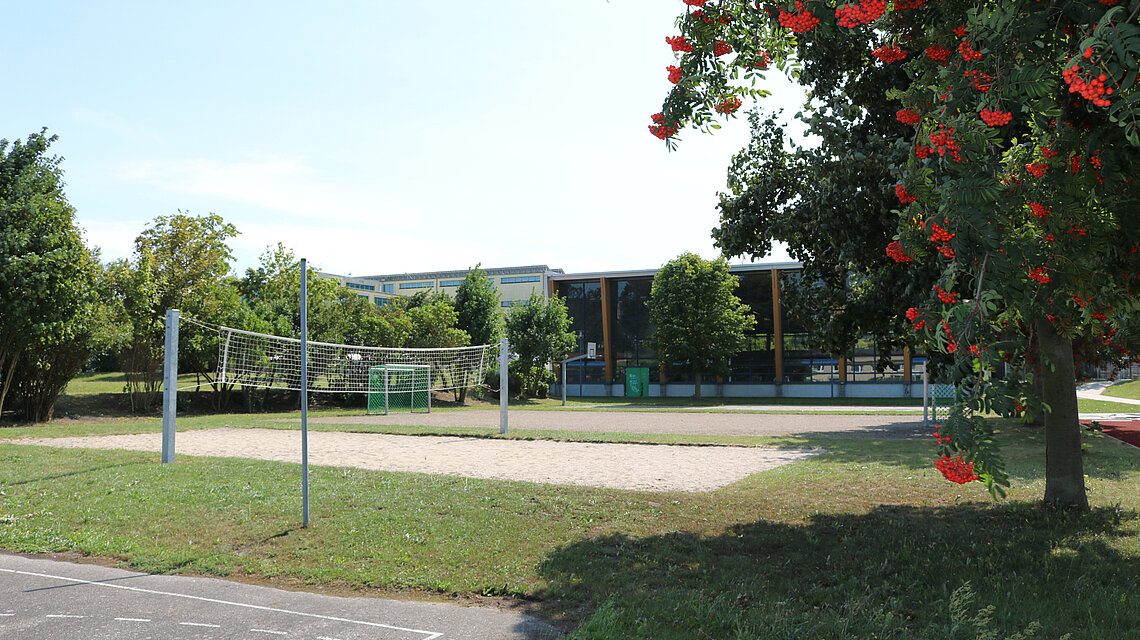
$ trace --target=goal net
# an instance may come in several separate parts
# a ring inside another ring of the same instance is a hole
[[[410,366],[417,372],[408,379],[423,387],[425,378],[428,392],[453,390],[482,385],[486,371],[496,363],[492,345],[451,348],[404,348],[372,347],[307,341],[307,391],[314,392],[372,394],[373,368],[397,365]],[[217,378],[219,382],[245,386],[289,390],[301,390],[301,352],[299,339],[257,333],[221,326],[219,330],[219,351]],[[390,375],[399,377],[403,371],[392,368]]]
[[[367,414],[387,414],[394,411],[423,412],[431,412],[430,380],[431,376],[429,365],[402,365],[386,364],[369,369],[369,386],[367,400]]]

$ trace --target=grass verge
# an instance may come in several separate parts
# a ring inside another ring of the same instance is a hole
[[[1137,400],[1140,400],[1140,380],[1133,380],[1131,381],[1120,381],[1105,389],[1102,395],[1107,396],[1112,396]]]

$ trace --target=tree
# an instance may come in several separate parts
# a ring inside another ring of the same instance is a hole
[[[1088,349],[1079,356],[1115,359],[1135,348],[1124,330],[1140,306],[1136,274],[1140,265],[1140,192],[1133,176],[1140,149],[1140,97],[1136,85],[1140,2],[985,3],[907,1],[888,7],[877,0],[863,0],[861,4],[766,6],[738,0],[725,0],[680,17],[682,35],[669,41],[682,54],[678,82],[650,130],[670,145],[683,123],[712,129],[716,113],[731,115],[745,94],[760,95],[735,79],[755,79],[770,59],[782,68],[839,65],[851,77],[867,69],[895,64],[907,74],[905,82],[882,93],[898,107],[896,118],[908,126],[892,143],[908,153],[896,167],[897,239],[886,248],[896,261],[934,264],[939,272],[925,303],[907,310],[907,319],[928,345],[953,359],[949,370],[964,392],[951,419],[941,426],[939,468],[952,481],[982,480],[997,495],[1008,482],[985,411],[1030,417],[1044,411],[1046,436],[1046,503],[1087,509],[1075,402],[1074,343]],[[826,58],[835,43],[849,43],[859,56]],[[800,77],[813,86],[811,73]]]
[[[502,334],[503,317],[499,294],[478,263],[465,277],[457,289],[454,302],[457,318],[456,326],[470,335],[470,342],[475,345],[496,344]],[[462,403],[465,399],[467,388],[457,390],[457,400]]]
[[[692,371],[695,381],[695,397],[700,398],[703,373],[727,375],[730,357],[741,350],[745,343],[745,334],[756,322],[749,309],[733,294],[740,281],[729,272],[728,263],[723,259],[708,261],[695,254],[685,253],[663,265],[654,278],[648,305],[654,328],[653,343],[662,365],[669,367],[678,362]]]
[[[537,395],[554,378],[549,365],[575,346],[575,334],[570,330],[571,322],[564,300],[556,295],[548,299],[535,291],[525,304],[512,307],[505,320],[506,330],[510,349],[519,356],[512,365],[519,373],[524,395]]]
[[[167,309],[179,309],[187,315],[211,321],[207,314],[217,303],[221,279],[227,274],[232,256],[227,240],[237,234],[236,228],[217,215],[193,216],[179,211],[176,215],[158,217],[136,238],[133,261],[120,260],[109,269],[122,313],[122,321],[130,327],[130,337],[120,358],[126,377],[132,408],[137,411],[149,411],[155,406],[161,381],[161,364],[163,357],[165,313]],[[201,358],[187,357],[187,364],[197,367],[194,373],[209,375],[212,371]],[[202,348],[194,339],[185,340],[185,350],[180,339],[180,356]],[[189,328],[187,337],[192,339],[195,328]]]
[[[28,367],[40,367],[42,360],[67,341],[83,340],[73,319],[95,300],[96,260],[85,244],[74,220],[74,210],[64,196],[60,158],[46,155],[56,136],[47,137],[46,130],[28,136],[27,142],[0,140],[0,303],[0,415],[16,375],[17,367],[23,360]],[[42,406],[47,406],[46,416],[37,411],[37,417],[48,417],[58,390]],[[69,378],[78,369],[62,365],[57,373]]]

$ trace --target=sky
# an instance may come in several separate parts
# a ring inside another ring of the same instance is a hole
[[[714,135],[684,130],[679,151],[670,152],[646,129],[670,87],[664,68],[675,60],[664,36],[675,34],[674,20],[685,8],[681,0],[324,1],[154,2],[36,0],[4,6],[5,99],[0,101],[0,138],[22,139],[44,127],[59,137],[51,151],[63,158],[67,194],[90,244],[100,247],[104,261],[129,256],[136,236],[158,215],[218,213],[241,232],[231,243],[236,274],[256,265],[260,255],[280,242],[323,271],[356,275],[543,264],[573,272],[655,268],[687,250],[712,259],[719,255],[710,238],[729,161],[749,140],[746,119],[735,119]],[[766,106],[796,110],[804,94],[773,71]],[[763,262],[788,259],[781,249]]]

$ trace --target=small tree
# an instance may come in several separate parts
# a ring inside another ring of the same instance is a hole
[[[468,333],[472,345],[496,344],[503,331],[503,315],[501,311],[499,294],[478,263],[467,275],[457,289],[454,304],[458,318],[457,327]],[[457,390],[457,400],[462,403],[465,399],[467,388]]]
[[[727,373],[729,357],[743,348],[745,343],[744,333],[753,327],[755,320],[750,311],[733,293],[739,282],[730,272],[726,260],[707,261],[692,253],[686,253],[663,265],[654,280],[648,305],[655,328],[654,341],[661,363],[687,363],[695,377],[695,397],[700,398],[702,375],[708,373],[723,375]]]
[[[549,300],[535,291],[524,306],[513,307],[506,317],[506,329],[510,348],[519,355],[513,366],[520,375],[524,395],[537,395],[544,382],[548,384],[551,374],[548,366],[575,346],[575,334],[570,330],[571,322],[564,300],[555,295]]]

